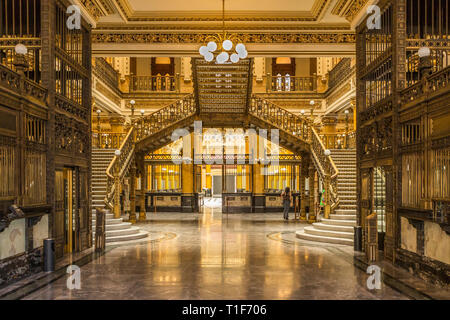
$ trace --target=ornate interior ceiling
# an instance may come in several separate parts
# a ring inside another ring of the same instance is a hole
[[[173,51],[177,55],[197,52],[198,46],[208,35],[222,31],[222,0],[173,0],[169,1],[151,0],[72,0],[82,5],[84,13],[94,26],[93,35],[93,46],[94,54],[104,54],[129,55],[132,50],[141,54],[166,55]],[[355,40],[354,29],[355,20],[364,12],[366,7],[377,0],[225,0],[225,18],[227,31],[239,33],[245,42],[249,44],[250,54],[263,55],[273,54],[264,51],[284,51],[290,55],[300,51],[317,55],[321,52],[325,55],[353,55]],[[300,44],[300,47],[262,48],[250,44]],[[303,48],[308,45],[340,45],[342,49],[318,47]],[[164,48],[152,48],[152,44],[166,44]],[[170,45],[176,43],[176,49]]]

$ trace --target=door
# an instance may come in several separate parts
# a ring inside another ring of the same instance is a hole
[[[72,253],[73,252],[78,251],[78,242],[77,225],[78,227],[77,219],[78,203],[77,180],[77,171],[71,168],[64,168],[63,171],[64,200],[64,254]]]
[[[221,195],[222,193],[222,176],[216,175],[214,175],[213,178],[213,186],[212,191],[213,195]]]

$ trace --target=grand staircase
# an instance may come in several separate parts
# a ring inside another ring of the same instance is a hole
[[[305,227],[303,230],[296,232],[296,236],[301,239],[313,241],[332,243],[336,244],[353,245],[354,232],[353,227],[356,226],[356,149],[338,149],[336,150],[331,150],[331,156],[339,172],[337,178],[337,192],[339,195],[339,204],[334,214],[330,214],[330,219],[324,219],[320,222],[314,223],[310,226]]]
[[[111,153],[96,151],[93,162],[96,194],[93,198],[93,205],[102,205],[101,201],[103,196],[104,202],[109,209],[114,208],[115,183],[112,168],[120,168],[118,177],[121,183],[127,174],[132,162],[139,156],[140,160],[147,153],[158,149],[171,142],[171,136],[175,129],[187,129],[191,132],[195,120],[201,120],[204,127],[237,127],[273,129],[279,129],[279,144],[299,154],[310,153],[322,181],[326,181],[331,212],[330,219],[325,219],[297,233],[298,238],[316,241],[352,245],[353,241],[353,228],[356,224],[356,159],[354,150],[332,150],[332,158],[328,155],[318,134],[307,119],[292,113],[263,98],[251,95],[252,89],[252,59],[244,59],[235,64],[224,64],[208,63],[201,59],[192,59],[194,93],[186,96],[182,99],[147,116],[136,119],[120,148],[120,155],[111,159]],[[146,235],[141,231],[120,219],[114,219],[108,214],[107,229],[107,242],[130,239]],[[106,179],[101,175],[107,163],[106,157],[109,157],[109,166],[106,170]]]
[[[105,195],[107,192],[107,177],[106,172],[109,165],[114,157],[114,149],[101,149],[93,148],[92,153],[92,214],[93,234],[95,238],[96,208],[105,208]],[[122,218],[115,219],[112,213],[107,209],[105,224],[106,228],[106,245],[117,244],[122,244],[134,240],[142,239],[148,237],[148,232],[140,230],[139,228],[134,226],[129,222],[124,222]]]

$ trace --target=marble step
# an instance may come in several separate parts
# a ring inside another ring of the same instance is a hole
[[[330,218],[336,220],[355,220],[356,222],[356,214],[330,214]]]
[[[134,240],[140,239],[148,237],[149,233],[146,231],[140,230],[136,233],[127,235],[111,236],[106,237],[105,241],[107,242],[105,243],[119,243]]]
[[[124,222],[119,224],[105,225],[106,231],[113,230],[120,230],[130,228],[132,227],[132,223],[128,222]]]
[[[322,242],[329,243],[347,245],[353,245],[353,239],[349,239],[332,237],[328,237],[316,235],[309,234],[307,233],[303,230],[296,232],[296,237],[300,239],[318,242]]]
[[[356,226],[356,220],[343,220],[327,219],[323,219],[320,221],[324,224],[332,225],[347,226]]]
[[[112,218],[108,218],[110,219],[106,219],[105,224],[106,225],[121,224],[123,222],[123,218],[116,218],[118,219]],[[96,221],[96,220],[93,219],[92,222],[94,226]]]
[[[324,224],[320,222],[313,223],[313,225],[316,229],[318,229],[334,231],[352,233],[354,233],[354,227],[352,226],[348,226],[332,225]]]
[[[111,213],[107,213],[106,215],[105,213],[106,219],[108,219],[114,218],[114,215]],[[96,215],[96,210],[92,210],[92,220],[95,221]]]
[[[329,230],[317,229],[314,227],[309,227],[309,226],[304,228],[305,233],[319,236],[330,237],[338,238],[351,239],[353,240],[354,236],[353,233],[347,232],[333,231]]]
[[[127,228],[114,230],[106,230],[106,238],[108,238],[116,236],[129,235],[138,233],[141,230],[137,227],[132,226]]]
[[[356,210],[350,210],[340,209],[336,209],[335,212],[335,214],[342,215],[347,215],[352,214],[356,215]]]

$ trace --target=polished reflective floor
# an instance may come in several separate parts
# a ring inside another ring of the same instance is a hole
[[[139,226],[161,236],[150,241],[113,248],[104,255],[81,267],[81,290],[68,290],[66,283],[68,276],[64,276],[43,288],[28,295],[25,299],[215,299],[409,299],[405,295],[383,284],[381,290],[368,290],[367,283],[368,274],[352,265],[353,248],[338,245],[314,244],[295,239],[294,232],[306,225],[292,220],[284,222],[280,214],[220,214],[218,209],[207,208],[203,214],[149,213],[147,222]]]

